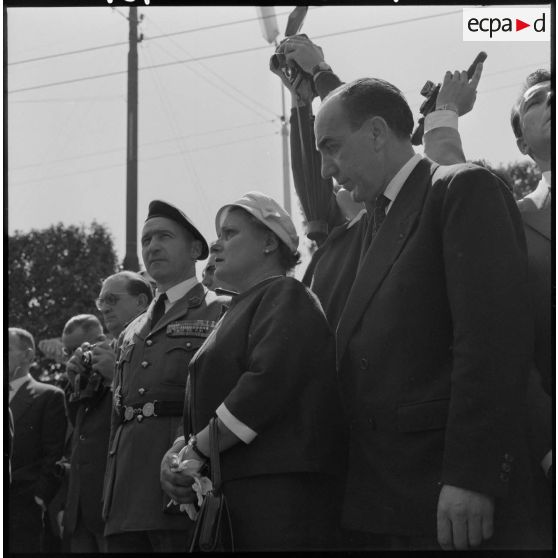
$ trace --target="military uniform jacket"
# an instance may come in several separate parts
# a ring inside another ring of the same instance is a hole
[[[524,426],[526,414],[525,394],[528,365],[532,348],[528,317],[527,268],[524,237],[519,212],[504,184],[487,170],[468,164],[440,167],[425,158],[419,162],[403,186],[371,244],[354,281],[337,330],[337,353],[341,383],[352,423],[348,478],[344,509],[344,524],[351,529],[405,535],[436,536],[436,503],[443,483],[497,497],[496,520],[521,492],[523,468],[527,467]],[[522,507],[514,509],[520,517]],[[364,219],[357,226],[367,226]]]
[[[189,521],[185,515],[169,515],[162,512],[169,500],[162,490],[159,481],[161,459],[178,435],[182,434],[182,412],[189,361],[217,322],[228,299],[218,296],[198,284],[177,301],[151,329],[151,319],[154,301],[145,313],[134,320],[121,335],[114,381],[113,409],[103,499],[103,517],[106,522],[105,535],[129,531],[184,529]],[[176,402],[179,410],[175,416],[136,416],[129,421],[124,421],[125,408],[155,402]]]

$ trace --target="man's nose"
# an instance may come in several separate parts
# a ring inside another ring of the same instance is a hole
[[[554,92],[553,90],[549,90],[547,97],[547,104],[550,108],[551,107],[554,97]]]
[[[336,167],[331,160],[331,159],[322,155],[321,158],[321,172],[322,178],[326,179],[333,178],[336,171]]]

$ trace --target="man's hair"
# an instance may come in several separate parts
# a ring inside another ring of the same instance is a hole
[[[516,138],[522,137],[519,109],[522,99],[526,91],[539,83],[551,80],[551,73],[545,69],[538,69],[529,74],[523,83],[515,103],[512,108],[510,118],[512,128]]]
[[[102,325],[98,318],[94,315],[90,314],[82,314],[71,317],[66,323],[63,330],[63,335],[70,335],[80,327],[86,334],[92,333],[96,330],[103,331]]]
[[[349,118],[350,125],[354,129],[359,129],[367,119],[376,116],[382,117],[398,138],[409,138],[413,129],[413,118],[411,110],[402,92],[395,86],[384,80],[376,78],[361,78],[342,86],[332,95],[338,95]]]
[[[19,348],[22,350],[32,349],[35,353],[35,342],[32,334],[26,330],[16,327],[10,327],[8,332],[15,335],[17,339]]]
[[[142,294],[146,295],[148,305],[152,300],[154,295],[152,287],[149,281],[139,273],[126,270],[111,275],[103,280],[103,283],[112,278],[124,278],[127,280],[126,289],[131,296],[138,296]]]

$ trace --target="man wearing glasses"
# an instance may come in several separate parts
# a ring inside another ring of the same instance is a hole
[[[113,338],[109,341],[103,334],[101,324],[95,316],[85,315],[73,317],[66,325],[62,336],[65,352],[71,356],[67,363],[67,371],[73,387],[70,403],[70,415],[74,425],[69,482],[63,521],[65,536],[69,540],[70,552],[106,552],[106,544],[103,536],[104,524],[101,515],[101,498],[109,436],[112,398],[111,387],[116,358],[115,348],[116,340],[127,324],[137,316],[145,311],[153,297],[149,282],[137,273],[124,271],[113,275],[104,280],[96,305],[102,316],[108,334]]]

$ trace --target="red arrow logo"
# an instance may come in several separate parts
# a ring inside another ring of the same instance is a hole
[[[526,28],[530,26],[530,24],[526,23],[525,22],[521,20],[516,18],[516,31],[519,31]]]

